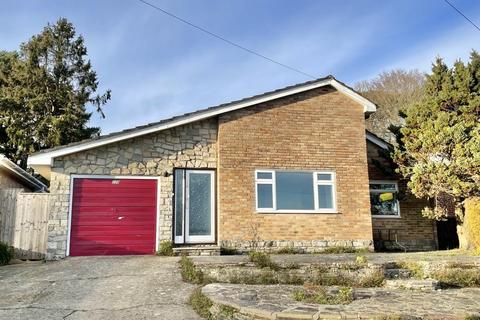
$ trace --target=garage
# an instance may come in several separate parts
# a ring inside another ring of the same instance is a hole
[[[72,197],[70,215],[69,256],[111,255],[126,255],[151,254],[155,252],[156,246],[156,229],[158,180],[154,178],[126,178],[72,177]]]

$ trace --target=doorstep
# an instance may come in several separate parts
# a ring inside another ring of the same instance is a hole
[[[219,256],[221,251],[220,246],[216,245],[193,245],[189,246],[184,246],[174,247],[173,250],[175,255],[199,256]]]

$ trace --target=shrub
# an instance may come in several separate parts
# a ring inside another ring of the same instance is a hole
[[[162,256],[173,256],[174,254],[172,241],[163,241],[160,243],[160,247],[158,251],[157,250],[157,255]]]
[[[212,315],[210,312],[210,308],[211,308],[213,304],[210,299],[201,292],[201,288],[196,288],[189,298],[188,304],[190,305],[195,312],[203,318],[206,319],[212,319]]]
[[[466,229],[468,236],[470,242],[474,248],[477,254],[480,254],[480,198],[471,198],[466,200],[465,205],[465,221]]]
[[[360,255],[356,257],[356,264],[361,265],[365,265],[367,262],[368,261],[366,257],[362,255]]]
[[[191,259],[186,256],[182,256],[180,262],[181,276],[184,281],[196,284],[203,284],[207,282],[208,282],[204,275],[202,271],[197,269],[195,265]]]
[[[249,254],[249,258],[251,262],[255,264],[257,267],[264,268],[269,268],[273,270],[278,270],[280,269],[279,265],[272,261],[270,255],[262,252],[255,251],[251,251]]]
[[[9,263],[12,258],[13,260],[14,254],[14,248],[6,243],[2,242],[0,242],[0,265],[5,265]]]

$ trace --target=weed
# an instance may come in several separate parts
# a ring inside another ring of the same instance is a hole
[[[322,251],[318,253],[325,254],[334,254],[351,253],[355,253],[357,252],[355,248],[351,247],[341,246],[334,246],[330,247],[327,247]]]
[[[288,247],[284,247],[275,252],[277,254],[298,254],[302,253],[299,249],[292,247],[286,246]]]
[[[359,265],[363,265],[367,264],[368,260],[366,256],[362,255],[360,255],[356,257],[356,264]]]
[[[470,315],[466,317],[465,316],[465,320],[480,320],[480,315]]]
[[[359,277],[356,277],[343,272],[330,272],[323,267],[319,267],[317,271],[317,276],[313,279],[314,283],[318,285],[329,286],[337,286],[360,287],[378,287],[383,285],[384,280],[384,276],[383,272],[379,271],[375,271]]]
[[[361,287],[379,287],[383,285],[385,278],[384,274],[381,270],[377,270],[364,276],[359,279],[358,280],[356,286]]]
[[[0,242],[0,265],[5,265],[9,263],[10,261],[14,256],[14,248],[6,243],[2,242]]]
[[[196,288],[189,298],[188,304],[190,305],[195,312],[203,318],[206,319],[212,319],[212,315],[210,312],[210,308],[211,308],[213,304],[210,299],[201,292],[201,288]]]
[[[311,287],[302,290],[298,290],[294,291],[292,295],[294,300],[309,303],[334,305],[332,304],[350,304],[353,300],[353,289],[348,287],[343,287],[339,289],[337,293],[331,293],[326,290],[320,286],[314,286],[316,287],[309,286]]]
[[[219,308],[219,312],[222,317],[222,319],[234,319],[235,314],[239,311],[237,309],[230,306],[225,305],[221,305]]]
[[[296,269],[300,269],[300,265],[297,263],[295,262],[291,262],[287,264],[281,269],[293,270]]]
[[[435,279],[448,286],[459,287],[476,287],[480,286],[480,272],[476,269],[449,268],[440,270],[433,273],[432,276]]]
[[[184,281],[196,284],[203,284],[208,282],[204,275],[202,271],[197,269],[195,265],[191,259],[186,256],[182,256],[180,262],[181,276]]]
[[[160,256],[173,256],[174,254],[172,241],[164,241],[160,242],[160,247],[156,254]]]
[[[255,251],[251,251],[249,254],[249,258],[251,262],[255,264],[255,266],[262,268],[269,268],[273,270],[277,271],[281,268],[280,267],[279,265],[272,261],[270,255],[267,254],[262,252]]]
[[[396,263],[397,267],[402,269],[406,269],[410,271],[412,277],[420,279],[423,279],[425,276],[423,269],[423,268],[419,263],[410,261],[402,261],[404,262],[400,262]]]

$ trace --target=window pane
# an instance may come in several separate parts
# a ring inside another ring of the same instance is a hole
[[[396,191],[396,185],[393,183],[371,183],[370,186],[370,190],[389,190]]]
[[[321,174],[317,174],[317,180],[320,181],[331,181],[332,179],[332,174],[326,173],[319,173]]]
[[[314,210],[313,182],[313,177],[312,173],[304,172],[276,172],[276,188],[277,210]]]
[[[211,193],[211,175],[203,173],[189,173],[189,215],[189,236],[204,235],[211,235],[211,214],[213,209],[211,205],[212,194]]]
[[[183,202],[183,193],[184,185],[183,180],[184,170],[175,170],[175,189],[174,193],[175,199],[175,236],[182,236],[183,232],[183,215],[184,211]]]
[[[258,208],[273,208],[273,196],[272,185],[270,184],[258,184],[257,187],[257,192],[258,200],[257,198],[258,204]]]
[[[272,173],[270,172],[257,172],[257,179],[272,179]]]
[[[397,193],[385,192],[387,193],[370,193],[371,211],[372,215],[394,216],[399,214],[397,198]]]
[[[319,208],[322,209],[333,209],[333,186],[331,185],[318,185],[318,190]]]

